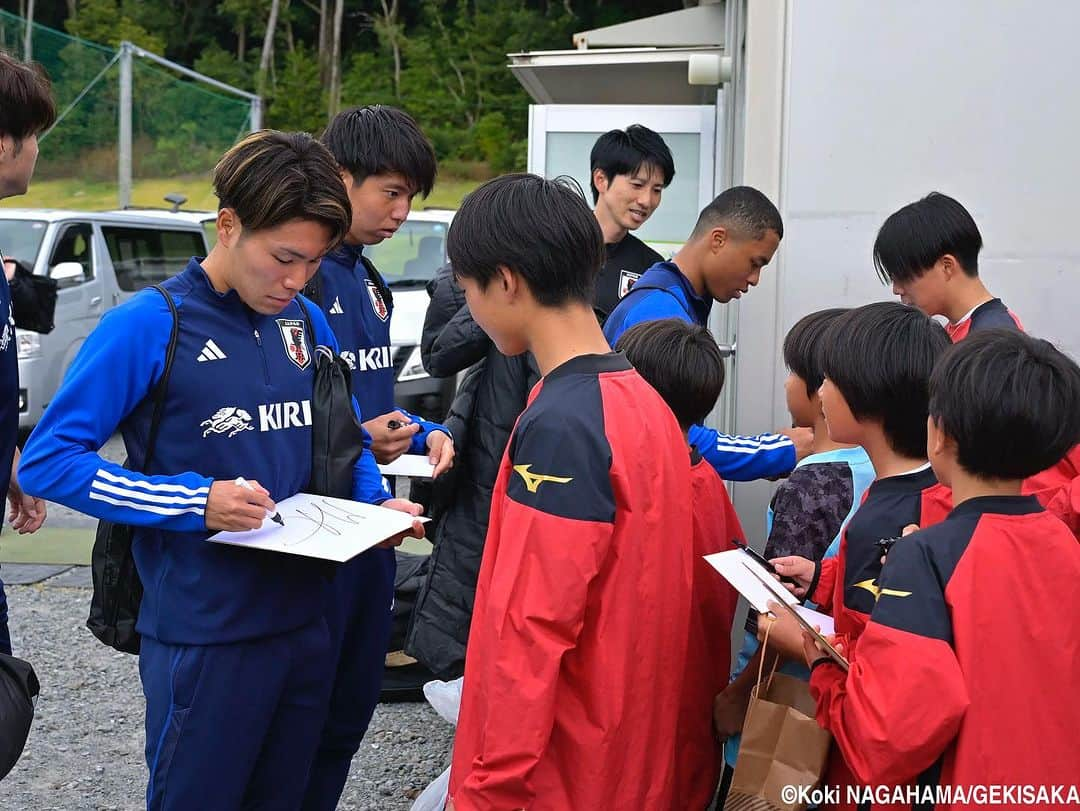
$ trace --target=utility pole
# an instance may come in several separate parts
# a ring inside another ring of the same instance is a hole
[[[35,0],[29,0],[26,12],[23,57],[24,61],[30,61],[33,57],[33,50],[32,35],[34,23],[35,9]]]
[[[118,191],[120,208],[125,208],[131,204],[132,190],[132,107],[133,69],[133,44],[124,40],[120,47],[119,128],[118,157]]]

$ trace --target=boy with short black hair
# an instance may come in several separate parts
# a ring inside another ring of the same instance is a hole
[[[1042,808],[1076,804],[1076,730],[1080,725],[1080,705],[1068,692],[1080,679],[1080,637],[1072,624],[1080,609],[1080,546],[1063,525],[1021,492],[1022,480],[1053,464],[1080,440],[1080,368],[1048,343],[1013,331],[992,330],[978,334],[950,349],[935,369],[930,384],[928,455],[937,477],[952,488],[956,506],[943,522],[901,539],[889,553],[869,622],[858,644],[858,666],[845,674],[806,639],[805,648],[820,723],[832,732],[837,745],[858,778],[866,785],[902,784],[921,778],[947,786],[1030,786],[1034,791],[1061,786],[1073,799],[1027,799]],[[1028,689],[1022,702],[1015,695],[1022,685],[1044,685],[1048,680],[1065,688],[1064,700],[1047,689]]]
[[[926,458],[928,384],[934,365],[950,343],[944,329],[919,310],[899,303],[883,302],[857,308],[837,318],[827,330],[820,398],[829,435],[833,441],[863,446],[877,474],[860,505],[843,530],[837,556],[816,562],[800,556],[781,556],[771,560],[778,574],[797,581],[796,594],[806,595],[834,618],[838,642],[849,660],[879,593],[882,551],[877,542],[899,537],[907,525],[929,526],[944,519],[952,505],[949,490],[938,482]],[[803,652],[800,626],[785,612],[778,611],[769,633],[769,649],[796,660]],[[832,757],[826,784],[844,786],[853,782],[843,758]],[[758,628],[761,635],[767,615],[761,615]]]
[[[702,809],[708,806],[717,788],[723,755],[711,724],[713,697],[726,685],[730,661],[729,630],[733,623],[738,594],[705,560],[703,556],[734,549],[733,541],[746,539],[721,477],[691,446],[691,486],[689,508],[693,515],[693,614],[686,660],[682,664],[685,674],[676,747],[675,809]],[[715,405],[724,383],[724,360],[709,329],[671,318],[637,324],[622,335],[616,346],[670,406],[683,431],[702,421]]]
[[[684,507],[691,469],[683,435],[669,408],[621,354],[611,352],[592,310],[593,291],[603,254],[603,238],[596,219],[579,193],[562,182],[519,173],[489,181],[466,198],[449,231],[448,246],[452,267],[474,318],[505,355],[531,351],[543,376],[512,433],[496,483],[467,650],[463,694],[450,778],[448,809],[531,808],[674,808],[676,736],[691,615],[692,545],[670,544],[670,539],[691,537],[691,513]]]
[[[610,314],[618,302],[649,267],[664,259],[661,255],[630,233],[643,225],[660,204],[662,193],[674,179],[675,169],[671,152],[661,136],[649,128],[635,124],[623,130],[615,129],[601,135],[595,143],[590,154],[590,184],[595,208],[594,212],[603,232],[606,251],[605,260],[598,277],[595,304],[604,315]]]
[[[690,239],[670,262],[660,262],[648,270],[605,321],[603,332],[613,346],[626,329],[643,322],[672,316],[706,327],[713,301],[724,303],[740,296],[759,281],[761,269],[772,259],[783,233],[782,216],[764,194],[752,187],[734,187],[723,192],[702,210]],[[730,436],[698,424],[690,430],[690,441],[725,480],[745,481],[788,474],[809,447],[809,431],[788,430],[752,437]],[[798,449],[792,439],[799,439]]]
[[[363,253],[364,247],[379,244],[393,235],[408,216],[415,195],[427,196],[433,188],[437,171],[434,150],[414,120],[401,109],[380,105],[346,109],[334,117],[320,139],[335,157],[352,206],[353,221],[343,243],[325,258],[307,290],[320,304],[341,343],[343,354],[353,371],[353,390],[365,419],[364,427],[372,437],[372,449],[379,463],[387,463],[404,453],[431,453],[441,472],[451,461],[445,457],[449,435],[435,423],[427,422],[394,407],[394,369],[390,357],[390,324],[393,312],[393,296],[389,284]],[[390,427],[394,421],[402,427]]]
[[[708,329],[679,319],[668,318],[639,324],[624,333],[614,347],[616,351],[623,352],[638,372],[661,396],[671,409],[682,428],[687,431],[692,425],[702,422],[711,411],[720,395],[725,379],[724,362],[715,338]]]
[[[996,328],[1024,331],[1020,319],[988,291],[979,277],[977,260],[982,244],[982,238],[972,217],[959,202],[934,191],[926,197],[902,208],[889,217],[881,227],[874,246],[874,260],[883,281],[892,282],[894,291],[904,302],[918,307],[930,315],[944,315],[950,320],[946,328],[952,340],[957,342],[980,330]],[[1041,504],[1068,524],[1080,539],[1080,446],[1072,450],[1048,470],[1040,471],[1026,482],[1024,492],[1036,496]]]
[[[341,244],[324,258],[307,288],[322,310],[339,343],[341,354],[352,370],[351,382],[377,462],[387,464],[406,452],[429,455],[436,477],[450,467],[454,456],[453,442],[445,428],[394,407],[395,370],[392,361],[390,330],[393,305],[391,288],[362,250],[389,238],[407,218],[415,194],[427,195],[433,187],[437,168],[433,149],[411,116],[396,108],[378,105],[346,109],[333,118],[320,139],[337,161],[351,207],[351,225]],[[312,764],[303,806],[304,811],[330,811],[337,807],[353,758],[362,741],[379,698],[387,650],[391,634],[396,562],[394,549],[376,547],[338,567],[328,603],[327,617],[337,665],[331,701],[317,756]]]
[[[830,326],[849,311],[845,308],[833,308],[812,313],[799,320],[784,337],[783,357],[790,374],[785,383],[786,403],[794,425],[813,429],[812,451],[778,487],[770,503],[767,518],[767,540],[763,554],[768,558],[796,554],[815,562],[837,555],[842,529],[861,504],[864,493],[874,478],[874,469],[863,447],[838,442],[830,438],[818,392],[824,380],[824,358],[829,348],[826,338]],[[756,681],[762,654],[757,638],[757,616],[751,612],[746,624],[746,632],[730,684],[715,697],[714,718],[718,737],[725,740],[725,765],[734,769],[751,689]],[[781,664],[782,671],[806,680],[809,675],[800,658]]]
[[[771,560],[780,575],[796,578],[813,601],[834,615],[838,635],[852,643],[864,626],[877,596],[876,581],[881,568],[879,540],[897,538],[907,525],[927,526],[944,518],[951,506],[949,490],[938,482],[926,458],[928,385],[933,366],[950,343],[944,330],[922,312],[898,303],[882,302],[856,308],[836,319],[826,333],[827,350],[822,360],[825,376],[819,394],[830,439],[864,447],[877,474],[861,505],[843,531],[838,556],[816,563],[800,556],[782,556]],[[779,621],[770,632],[770,645],[798,657],[797,635],[782,634],[781,624],[794,631],[794,622]]]
[[[879,230],[873,249],[874,262],[881,280],[890,284],[903,303],[917,307],[929,315],[942,315],[948,319],[947,331],[954,342],[961,340],[971,332],[990,328],[1023,329],[1019,319],[1001,301],[989,292],[978,275],[978,256],[983,244],[978,227],[968,211],[956,200],[937,191],[903,207],[888,217]]]

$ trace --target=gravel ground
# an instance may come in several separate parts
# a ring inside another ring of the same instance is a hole
[[[36,586],[8,586],[13,642],[16,652],[33,663],[42,685],[35,721],[21,761],[0,785],[0,807],[6,811],[45,811],[49,809],[141,809],[146,778],[143,756],[143,702],[135,657],[113,651],[95,640],[84,625],[90,590],[49,585],[48,581]],[[453,729],[424,703],[380,705],[353,765],[339,808],[378,811],[409,809],[414,797],[448,765]]]
[[[144,807],[146,772],[144,763],[143,702],[136,657],[111,650],[97,641],[84,626],[91,591],[46,582],[32,586],[7,586],[11,630],[16,654],[32,662],[42,685],[35,720],[21,761],[0,784],[0,808],[4,811],[35,811],[89,809],[138,809]],[[380,705],[351,769],[339,808],[360,811],[392,811],[410,809],[413,798],[448,766],[454,730],[424,702]],[[93,527],[94,519],[55,504],[49,504],[49,527]],[[123,443],[115,436],[102,450],[107,459],[123,460]]]

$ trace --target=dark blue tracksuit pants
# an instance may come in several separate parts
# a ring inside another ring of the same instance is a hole
[[[218,645],[168,645],[143,636],[139,664],[146,704],[146,760],[149,770],[146,808],[209,811],[246,808],[294,810],[301,804],[306,776],[319,738],[332,679],[330,639],[325,621],[320,619],[301,628],[272,637]],[[266,610],[273,610],[273,595],[268,595]]]
[[[336,645],[337,663],[329,709],[315,760],[312,766],[302,808],[306,811],[331,811],[336,808],[347,778],[352,758],[358,750],[371,719],[380,694],[385,657],[391,633],[396,560],[392,549],[372,549],[342,565],[335,578],[327,618],[332,644]]]

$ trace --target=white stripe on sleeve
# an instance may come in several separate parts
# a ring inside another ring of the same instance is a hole
[[[193,513],[199,515],[203,515],[204,511],[203,507],[170,508],[153,506],[116,499],[92,491],[89,495],[90,498],[108,503],[117,506],[140,510],[161,515],[179,515],[187,513]]]
[[[105,469],[99,469],[96,474],[97,478],[116,484],[128,487],[139,488],[158,493],[178,493],[190,496],[194,496],[208,494],[210,488],[206,486],[193,489],[182,485],[166,483],[152,483],[147,481],[127,478],[113,474]]]
[[[155,504],[186,506],[199,506],[204,505],[207,499],[205,495],[193,496],[175,496],[150,494],[106,484],[95,480],[91,485],[91,494],[96,491]]]

